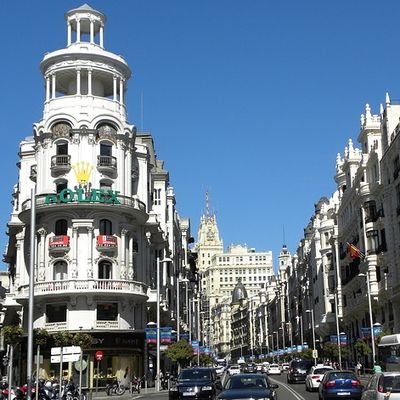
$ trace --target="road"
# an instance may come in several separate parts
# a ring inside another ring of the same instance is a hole
[[[286,372],[279,376],[269,376],[271,382],[278,384],[277,394],[278,400],[318,400],[318,392],[307,392],[304,383],[290,384],[287,383]],[[150,398],[156,400],[168,400],[168,391],[164,390],[156,394],[153,387],[146,392],[143,388],[140,394],[130,395],[126,394],[122,396],[110,396],[115,398],[114,400],[122,400],[145,399]],[[112,400],[110,397],[93,396],[93,400]],[[369,377],[362,378],[362,383],[365,385]]]

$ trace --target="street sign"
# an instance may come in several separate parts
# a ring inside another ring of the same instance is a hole
[[[79,346],[66,346],[62,348],[63,356],[67,354],[80,354],[81,352],[81,347]],[[51,350],[51,355],[60,355],[61,353],[61,347],[52,347]]]
[[[64,355],[63,353],[62,360],[64,362],[74,362],[79,360],[80,358],[80,354],[68,354]],[[60,363],[61,361],[61,355],[51,355],[50,363]]]
[[[95,356],[95,357],[97,361],[101,361],[102,360],[104,355],[102,351],[98,350],[100,351],[96,351]]]
[[[314,349],[312,351],[312,357],[315,359],[319,358],[318,357],[318,350]]]

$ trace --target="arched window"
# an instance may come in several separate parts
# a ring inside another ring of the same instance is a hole
[[[101,261],[98,266],[98,279],[112,279],[112,265],[110,262],[106,261]]]
[[[55,234],[56,236],[63,235],[67,235],[68,228],[68,224],[67,220],[63,219],[59,219],[61,220],[57,220],[55,224]]]
[[[68,278],[68,267],[66,262],[64,261],[57,261],[54,265],[53,275],[53,279],[56,280],[67,280]]]
[[[112,229],[112,223],[110,220],[106,219],[102,219],[99,223],[99,229],[100,235],[109,235],[109,236],[113,234]]]

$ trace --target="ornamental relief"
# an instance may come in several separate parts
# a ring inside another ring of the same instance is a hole
[[[52,126],[51,130],[53,138],[54,139],[60,138],[63,137],[69,137],[70,133],[71,126],[67,123],[63,122],[59,122]]]
[[[110,125],[104,125],[100,126],[97,130],[97,138],[98,140],[107,139],[111,141],[115,144],[117,143],[117,132],[115,128]]]

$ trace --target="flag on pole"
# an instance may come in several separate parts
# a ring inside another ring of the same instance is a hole
[[[362,258],[364,257],[364,253],[354,245],[349,243],[347,243],[347,252],[350,256],[353,259],[358,258]]]

